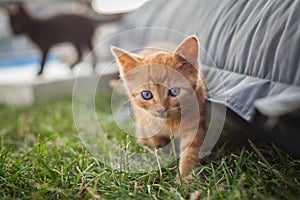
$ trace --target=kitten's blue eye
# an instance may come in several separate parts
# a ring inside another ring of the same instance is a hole
[[[179,95],[180,93],[180,88],[176,87],[175,88],[171,88],[168,93],[168,96],[175,97]]]
[[[146,100],[149,100],[153,98],[153,96],[151,92],[149,91],[142,91],[141,94],[142,98]]]

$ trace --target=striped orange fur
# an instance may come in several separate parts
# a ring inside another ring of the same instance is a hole
[[[187,175],[193,168],[199,164],[199,153],[205,134],[204,106],[206,94],[206,89],[202,74],[199,69],[198,57],[199,49],[199,43],[197,37],[193,35],[184,40],[175,50],[149,50],[145,49],[138,54],[130,53],[116,47],[112,47],[112,51],[116,58],[119,64],[121,77],[123,80],[133,108],[136,121],[136,133],[139,144],[157,148],[162,147],[169,143],[170,136],[174,136],[180,138],[180,153],[179,169],[182,176]]]

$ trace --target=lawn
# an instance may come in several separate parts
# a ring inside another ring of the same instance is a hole
[[[17,106],[0,105],[0,195],[2,199],[133,199],[186,199],[192,196],[198,196],[202,199],[298,199],[300,195],[300,161],[281,151],[273,145],[268,145],[261,142],[248,140],[243,133],[226,127],[217,146],[209,156],[202,160],[202,165],[193,171],[193,178],[187,183],[181,184],[175,182],[177,171],[177,162],[160,171],[139,174],[115,170],[102,163],[98,157],[90,153],[82,143],[74,126],[72,107],[72,100],[70,97],[57,100],[40,101],[30,106],[15,107]],[[110,101],[109,96],[103,94],[96,102],[96,107],[104,112],[98,114],[103,120],[107,110],[106,106]],[[124,139],[112,128],[109,134],[120,142]]]

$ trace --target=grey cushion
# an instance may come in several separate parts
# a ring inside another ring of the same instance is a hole
[[[248,121],[254,116],[255,107],[265,114],[272,116],[279,116],[300,107],[299,103],[300,91],[300,4],[300,0],[271,0],[267,1],[255,0],[175,0],[152,0],[136,11],[131,13],[125,17],[123,25],[120,31],[134,28],[151,27],[158,27],[177,30],[187,35],[193,34],[197,35],[203,48],[209,53],[201,55],[201,61],[204,65],[202,69],[211,93],[209,100],[213,102],[219,102],[218,96],[226,96],[226,100],[221,102]],[[136,44],[147,43],[160,40],[177,42],[179,39],[162,28],[161,34],[147,30],[142,34],[134,34],[120,41],[120,45],[127,48]],[[214,62],[218,68],[212,68]],[[219,89],[225,85],[225,90]],[[279,106],[280,108],[272,109]]]

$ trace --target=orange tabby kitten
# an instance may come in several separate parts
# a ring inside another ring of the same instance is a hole
[[[198,69],[198,58],[199,44],[196,36],[190,36],[179,45],[175,51],[166,51],[150,49],[146,49],[138,54],[130,53],[112,46],[112,51],[116,58],[120,67],[120,73],[123,80],[133,108],[136,121],[136,134],[139,144],[157,148],[163,147],[170,142],[170,137],[178,137],[180,140],[180,156],[179,169],[182,176],[187,175],[193,168],[199,164],[199,155],[201,146],[205,135],[204,106],[206,94],[206,87],[201,73]]]

